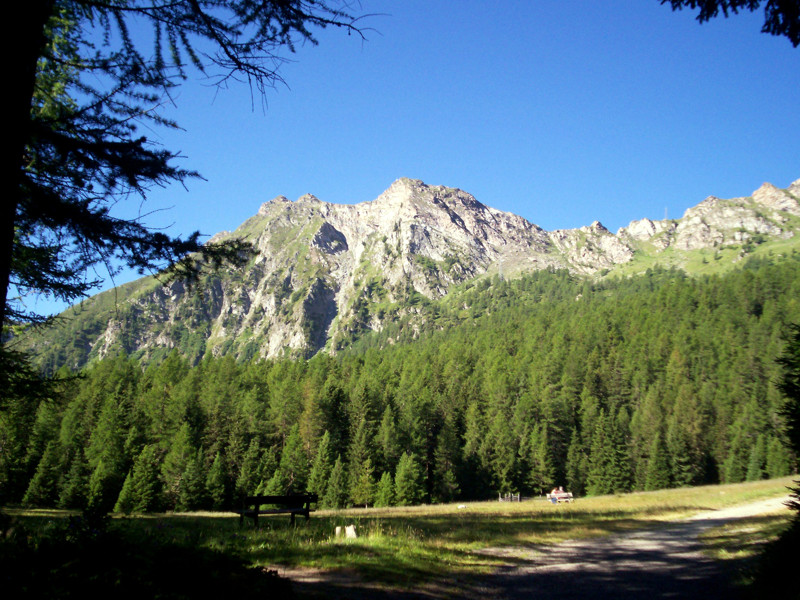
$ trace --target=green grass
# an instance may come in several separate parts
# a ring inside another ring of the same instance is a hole
[[[539,498],[519,503],[467,502],[460,510],[456,504],[384,509],[357,509],[315,512],[307,523],[300,518],[294,528],[286,515],[262,518],[257,529],[248,522],[240,528],[237,515],[212,513],[172,514],[112,519],[108,530],[134,546],[183,549],[234,557],[246,564],[274,569],[289,568],[335,569],[354,573],[364,579],[392,587],[429,584],[441,579],[492,572],[508,559],[477,552],[488,547],[534,548],[568,539],[584,538],[650,526],[694,513],[784,495],[791,478],[777,480],[578,499],[575,503],[554,506]],[[46,538],[68,515],[62,511],[9,510],[34,540]],[[709,546],[721,555],[726,544],[737,544],[735,536],[749,536],[748,530],[730,530],[709,538]],[[359,538],[351,540],[333,537],[336,525],[355,524]],[[764,521],[765,531],[770,530],[771,522]]]
[[[627,263],[615,265],[608,274],[612,276],[630,276],[644,273],[647,269],[659,266],[665,268],[678,267],[693,275],[700,275],[726,273],[741,265],[742,261],[750,257],[779,257],[797,251],[800,247],[800,236],[795,235],[787,239],[771,238],[761,244],[753,245],[748,252],[743,253],[742,244],[728,243],[718,248],[706,248],[695,250],[680,250],[672,246],[660,251],[653,244],[646,242],[640,242],[632,260]],[[794,228],[794,216],[790,227]],[[789,228],[789,224],[784,224],[784,228]]]

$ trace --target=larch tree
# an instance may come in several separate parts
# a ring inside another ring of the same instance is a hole
[[[796,0],[768,0],[764,2],[760,0],[660,0],[662,4],[670,4],[674,10],[679,10],[684,8],[699,9],[697,20],[702,23],[708,21],[722,13],[725,17],[745,11],[753,12],[763,4],[765,20],[761,31],[773,35],[787,37],[795,48],[800,44],[800,3]]]
[[[158,510],[161,506],[161,487],[159,475],[160,468],[159,451],[154,445],[146,445],[134,463],[130,476],[130,489],[126,491],[124,481],[116,499],[118,503],[134,512],[147,512]],[[97,509],[108,510],[103,506],[98,504]],[[90,508],[92,498],[90,495]]]
[[[670,486],[670,467],[666,449],[661,434],[657,432],[651,444],[647,461],[646,472],[646,476],[644,490],[654,490],[665,489]]]
[[[357,17],[350,13],[346,2],[311,0],[32,0],[15,4],[12,15],[16,36],[7,89],[7,121],[13,124],[4,140],[8,148],[2,179],[6,189],[0,215],[0,325],[42,320],[25,306],[26,294],[43,294],[68,302],[83,296],[101,282],[94,267],[106,268],[112,276],[122,265],[144,272],[171,268],[176,276],[196,275],[199,262],[244,261],[250,248],[242,242],[204,246],[198,231],[184,238],[150,228],[143,216],[122,219],[111,210],[117,202],[132,198],[144,199],[152,187],[185,182],[200,175],[175,165],[176,154],[159,146],[140,132],[145,127],[178,127],[159,113],[158,106],[171,99],[170,92],[193,71],[210,78],[222,87],[239,80],[260,94],[282,81],[278,68],[299,41],[316,43],[312,30],[334,26],[363,37]]]
[[[424,491],[423,486],[422,475],[415,455],[404,452],[400,458],[395,477],[395,500],[397,505],[401,506],[405,506],[417,504],[422,501]]]
[[[345,468],[342,461],[341,456],[338,456],[331,470],[326,489],[320,504],[322,508],[329,508],[333,509],[340,508],[344,508],[347,504],[348,495]]]
[[[206,490],[211,506],[215,510],[220,510],[225,507],[227,499],[227,495],[224,460],[219,452],[217,452],[206,477],[205,486],[206,484]]]
[[[394,481],[392,475],[388,471],[384,471],[376,488],[375,503],[375,507],[386,507],[394,505]]]
[[[257,487],[260,477],[260,464],[263,452],[259,444],[258,440],[254,438],[250,442],[247,450],[244,456],[240,470],[235,483],[235,489],[236,499],[238,500],[254,493]]]
[[[333,465],[333,460],[330,447],[331,445],[329,432],[326,430],[319,443],[309,476],[307,488],[309,492],[317,494],[321,498],[324,496]]]
[[[205,474],[203,470],[204,459],[203,458],[202,450],[198,449],[193,456],[189,458],[181,478],[181,482],[176,506],[176,510],[186,511],[199,509],[204,505],[206,500],[205,487]]]

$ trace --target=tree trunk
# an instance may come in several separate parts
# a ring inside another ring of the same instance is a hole
[[[7,64],[11,72],[6,97],[9,103],[6,114],[7,120],[12,125],[7,132],[6,139],[7,149],[5,153],[2,181],[6,188],[0,214],[0,289],[3,301],[0,305],[0,328],[5,324],[7,316],[7,306],[13,257],[17,210],[20,204],[24,165],[24,149],[30,134],[29,130],[31,103],[34,92],[38,61],[48,41],[45,32],[45,26],[54,9],[54,0],[27,0],[15,4],[11,23],[16,35],[16,41],[12,49],[13,57]]]

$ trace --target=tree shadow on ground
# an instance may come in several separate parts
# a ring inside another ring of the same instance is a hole
[[[141,537],[130,538],[117,531],[111,531],[102,523],[93,523],[82,517],[73,516],[44,531],[32,532],[17,524],[6,521],[0,546],[0,587],[7,598],[36,598],[83,599],[89,597],[127,599],[158,598],[168,600],[206,598],[210,597],[269,600],[295,597],[288,581],[279,577],[276,571],[253,567],[240,557],[206,548],[194,548]]]

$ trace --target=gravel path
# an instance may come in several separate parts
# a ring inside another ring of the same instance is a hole
[[[683,520],[629,533],[578,541],[568,541],[551,547],[529,548],[491,548],[481,553],[508,558],[507,566],[490,575],[459,582],[452,581],[412,592],[391,591],[372,586],[349,574],[294,570],[282,573],[291,579],[300,598],[349,598],[355,600],[413,600],[489,598],[499,600],[513,600],[558,596],[558,600],[578,599],[649,600],[663,599],[700,600],[732,599],[736,596],[723,563],[704,556],[697,536],[708,528],[724,525],[736,519],[760,515],[781,510],[787,498],[777,498],[720,510],[704,512]]]

